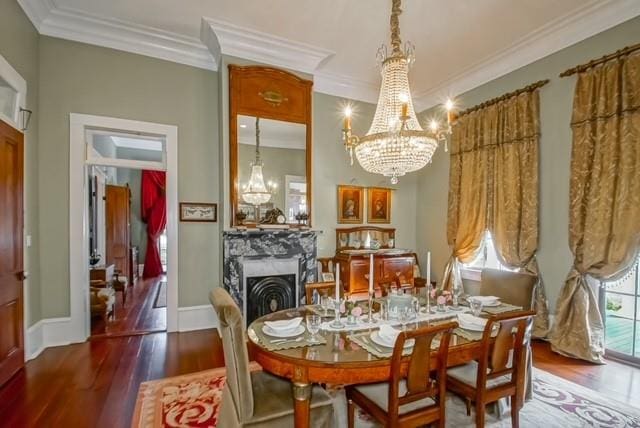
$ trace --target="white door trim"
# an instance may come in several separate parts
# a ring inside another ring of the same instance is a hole
[[[167,253],[167,331],[178,331],[178,214],[178,169],[177,152],[178,130],[176,126],[100,116],[70,113],[70,180],[69,225],[70,309],[71,326],[68,333],[70,342],[84,342],[90,334],[89,317],[89,297],[88,288],[89,276],[88,263],[82,262],[87,259],[88,249],[88,213],[86,169],[86,151],[85,132],[87,128],[97,128],[110,129],[126,132],[136,132],[164,136],[166,140],[166,163],[167,231],[168,244]]]

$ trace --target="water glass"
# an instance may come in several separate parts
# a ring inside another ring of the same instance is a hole
[[[325,293],[323,294],[322,294],[320,298],[320,302],[321,306],[324,311],[324,317],[328,317],[328,308],[330,307],[331,303],[329,296]]]
[[[469,303],[471,311],[474,316],[479,316],[482,310],[483,306],[482,302],[476,299],[469,299]]]
[[[453,304],[452,306],[457,309],[459,306],[459,301],[460,297],[463,293],[463,287],[462,287],[458,284],[454,284],[453,293]]]
[[[321,318],[319,315],[311,314],[306,316],[306,321],[307,329],[311,335],[309,342],[314,343],[319,341],[315,336],[319,332],[321,325]]]
[[[409,308],[404,307],[400,310],[399,315],[399,320],[402,326],[402,331],[406,331],[406,325],[409,320]]]

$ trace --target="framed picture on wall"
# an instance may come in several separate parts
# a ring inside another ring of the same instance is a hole
[[[373,187],[375,188],[368,188],[368,199],[367,222],[370,223],[390,223],[391,217],[391,189]]]
[[[217,222],[217,204],[213,203],[202,203],[180,202],[180,221],[187,222]]]
[[[364,188],[357,186],[338,185],[338,223],[349,224],[358,224],[363,223],[364,193]]]

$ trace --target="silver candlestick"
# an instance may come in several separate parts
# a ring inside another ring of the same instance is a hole
[[[340,309],[341,305],[341,299],[336,299],[338,300],[334,300],[335,310],[335,317],[334,321],[330,323],[330,326],[335,329],[341,329],[345,327],[345,326],[341,321]]]

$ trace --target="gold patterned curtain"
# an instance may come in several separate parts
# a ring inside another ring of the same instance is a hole
[[[447,237],[453,252],[445,270],[443,287],[451,288],[457,264],[472,261],[481,245],[484,232],[488,229],[492,234],[499,257],[504,265],[533,273],[540,278],[535,254],[538,246],[538,199],[539,91],[535,89],[518,93],[461,116],[453,128],[451,157]],[[540,280],[536,288],[535,307],[538,312],[534,332],[535,336],[545,336],[548,329],[548,314],[543,284]]]
[[[573,139],[570,186],[569,244],[574,256],[574,264],[558,299],[554,326],[550,336],[552,349],[563,354],[595,362],[602,362],[604,351],[604,328],[594,291],[587,282],[587,275],[599,281],[613,280],[625,274],[637,256],[640,243],[640,52],[632,55],[615,59],[579,74],[575,90],[572,121]]]

